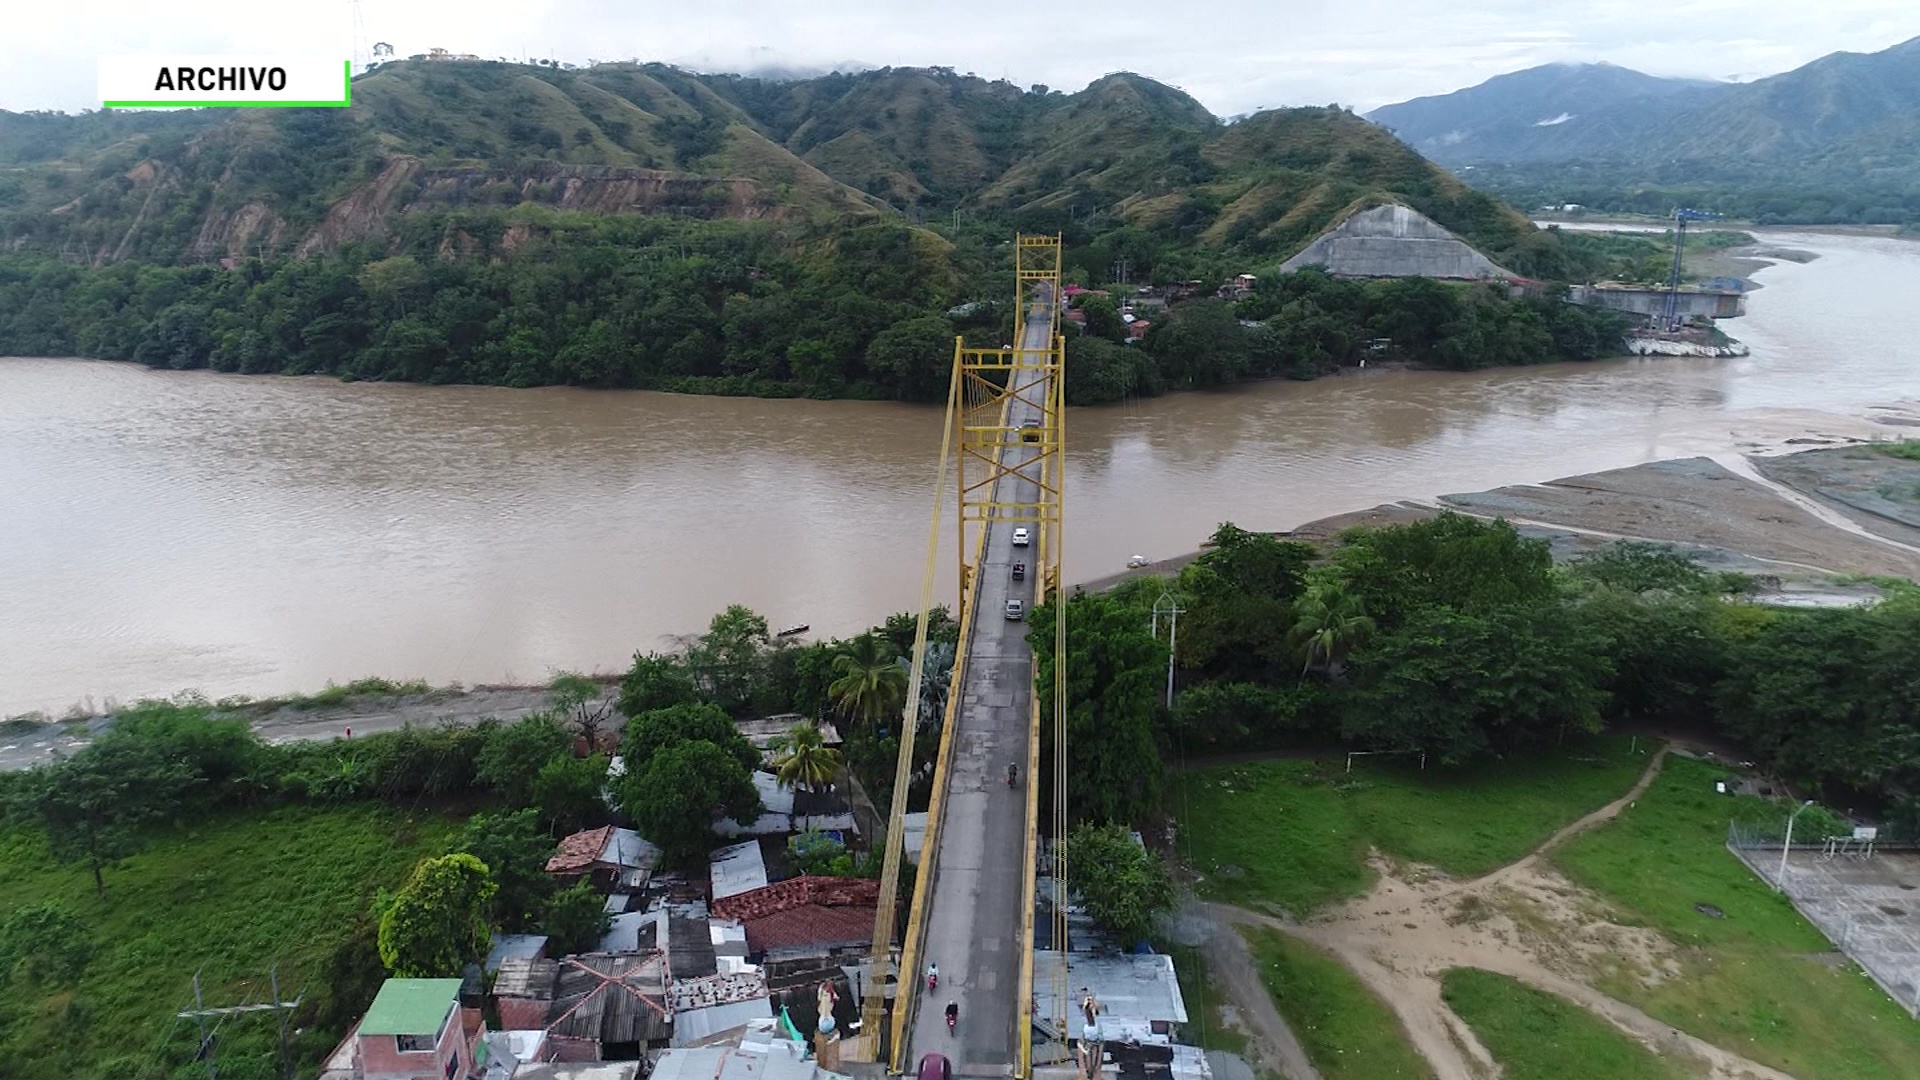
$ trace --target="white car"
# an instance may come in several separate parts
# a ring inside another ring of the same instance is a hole
[[[1024,547],[1029,545],[1031,539],[1029,529],[1025,527],[1019,527],[1014,530],[1012,534],[1012,545],[1017,546]]]
[[[1018,621],[1024,618],[1024,604],[1022,600],[1016,599],[1010,599],[1005,602],[1005,618],[1010,621]]]

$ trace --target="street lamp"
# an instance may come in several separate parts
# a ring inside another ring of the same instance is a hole
[[[1152,636],[1158,641],[1157,630],[1160,617],[1164,611],[1168,616],[1170,629],[1167,676],[1166,705],[1171,710],[1173,702],[1175,665],[1174,650],[1177,643],[1177,615],[1184,612],[1170,593],[1164,591],[1154,603],[1152,610]]]
[[[1787,824],[1779,869],[1776,880],[1776,891],[1784,893],[1790,848],[1794,822],[1800,813],[1814,805],[1814,800],[1806,800],[1790,814]]]

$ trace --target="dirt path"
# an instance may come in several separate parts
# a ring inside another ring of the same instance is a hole
[[[1303,923],[1224,905],[1207,905],[1209,914],[1222,923],[1271,927],[1313,943],[1335,954],[1398,1015],[1412,1042],[1441,1078],[1498,1077],[1499,1064],[1441,998],[1441,976],[1452,967],[1474,967],[1499,973],[1581,1005],[1696,1076],[1724,1078],[1781,1078],[1784,1074],[1689,1035],[1591,986],[1598,972],[1656,983],[1677,973],[1672,944],[1653,931],[1609,922],[1602,904],[1544,864],[1542,857],[1572,838],[1629,811],[1659,773],[1667,750],[1660,750],[1626,794],[1559,830],[1519,860],[1472,880],[1456,881],[1374,857],[1380,880],[1366,895]]]
[[[1206,988],[1210,993],[1204,1001],[1188,1000],[1189,1026],[1199,1022],[1212,1023],[1215,1019],[1207,1010],[1217,1005],[1223,1014],[1221,1021],[1248,1037],[1248,1053],[1257,1075],[1315,1080],[1320,1076],[1259,978],[1248,944],[1234,928],[1233,908],[1197,900],[1189,894],[1168,921],[1175,939],[1201,951],[1207,973]]]

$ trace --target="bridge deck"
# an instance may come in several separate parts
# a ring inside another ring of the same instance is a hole
[[[927,882],[924,942],[907,1031],[909,1069],[928,1051],[946,1054],[959,1076],[1010,1076],[1018,1059],[1019,985],[1022,942],[1029,723],[1034,673],[1027,623],[1004,618],[1004,601],[1018,597],[1031,611],[1039,572],[1036,547],[1012,547],[1013,524],[988,522],[969,625],[962,628],[966,656],[947,789],[937,849],[922,860],[934,876]],[[994,501],[1038,502],[1038,486],[1028,479],[1005,475],[995,483]],[[1052,319],[1042,311],[1029,314],[1022,333],[1022,349],[1047,349]],[[1010,402],[1008,424],[1042,418],[1038,409],[1017,398]],[[1036,387],[1026,398],[1044,401],[1044,375],[1025,372],[1019,388]],[[1004,450],[1012,467],[1039,454],[1038,448],[1020,444]],[[933,995],[924,993],[925,963],[938,964],[941,984]],[[944,1006],[951,1000],[959,1005],[959,1023],[953,1036],[945,1030]],[[1021,763],[1020,782],[1010,790],[1006,783],[1007,763]],[[1012,582],[1009,571],[1016,560],[1028,563],[1026,580]]]

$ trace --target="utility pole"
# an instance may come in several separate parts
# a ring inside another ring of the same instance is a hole
[[[1800,813],[1813,805],[1813,800],[1806,800],[1802,805],[1794,810],[1790,815],[1787,823],[1780,864],[1776,880],[1776,890],[1784,894],[1788,869],[1788,857],[1790,850],[1794,821]]]
[[[1156,641],[1158,640],[1158,623],[1163,610],[1168,616],[1170,630],[1168,643],[1169,651],[1166,688],[1166,705],[1171,710],[1173,701],[1175,674],[1175,664],[1174,655],[1177,644],[1177,617],[1186,610],[1181,608],[1171,594],[1164,591],[1155,602],[1152,609],[1151,633]]]
[[[279,1013],[279,1049],[282,1073],[291,1071],[287,1051],[287,1030],[292,1012],[299,1007],[304,998],[304,991],[288,1002],[281,1000],[276,963],[268,974],[273,998],[264,1003],[245,1003],[234,1006],[207,1008],[205,1004],[199,970],[193,977],[194,1009],[178,1012],[178,1018],[194,1020],[199,1030],[199,1055],[205,1060],[207,1080],[216,1080],[217,1064],[207,1024],[209,1018],[225,1018],[234,1015],[274,1011]]]

